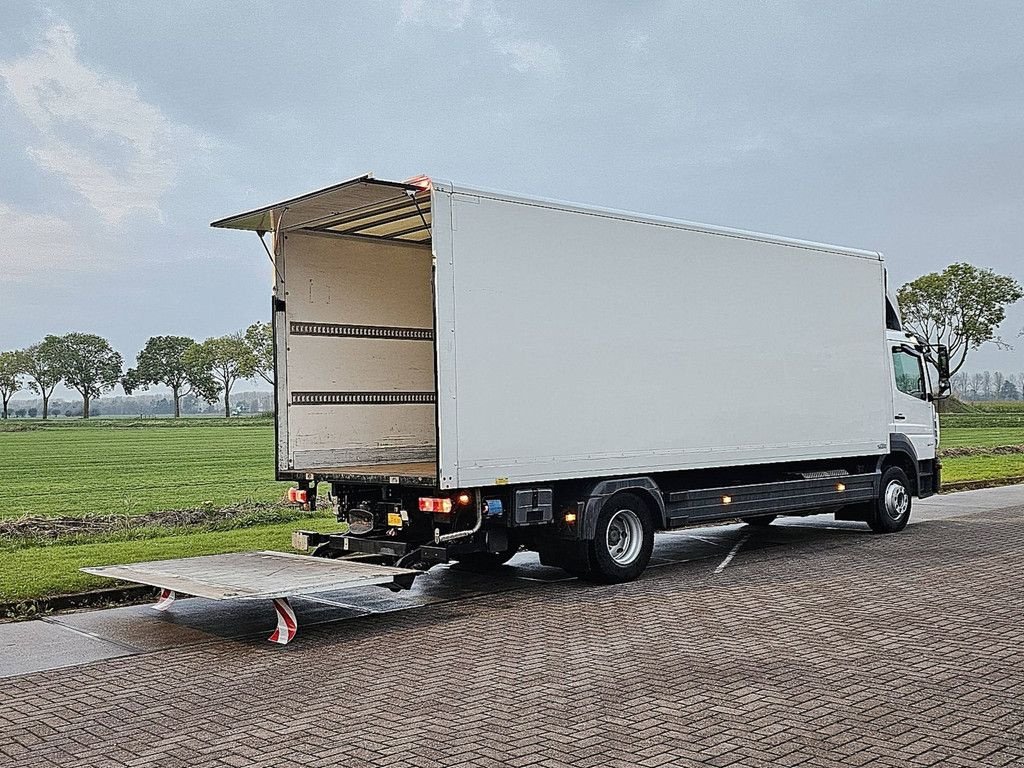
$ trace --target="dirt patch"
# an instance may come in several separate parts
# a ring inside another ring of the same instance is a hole
[[[122,587],[115,587],[20,601],[0,602],[0,623],[29,620],[56,613],[86,608],[107,608],[151,602],[155,602],[159,589],[144,585],[127,585]],[[192,597],[181,594],[181,598]]]
[[[45,543],[74,538],[122,534],[150,528],[208,527],[233,523],[252,524],[266,518],[290,519],[305,516],[298,508],[269,503],[247,503],[217,508],[211,505],[185,509],[157,511],[136,515],[122,515],[116,514],[80,516],[27,516],[0,520],[0,542],[34,542]]]
[[[984,455],[1001,455],[1024,454],[1024,444],[1017,444],[1015,445],[993,446],[968,446],[940,449],[939,454],[941,458],[951,458]]]

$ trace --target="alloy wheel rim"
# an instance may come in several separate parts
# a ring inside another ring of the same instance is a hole
[[[899,520],[905,515],[909,507],[909,495],[903,483],[898,480],[893,480],[887,485],[884,498],[885,506],[887,514],[894,520]]]
[[[609,521],[606,534],[606,544],[607,550],[613,561],[618,565],[627,566],[634,562],[639,556],[643,541],[643,529],[639,518],[633,510],[627,509],[620,509],[614,513]]]

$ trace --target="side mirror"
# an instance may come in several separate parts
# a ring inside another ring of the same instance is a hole
[[[936,352],[936,362],[939,373],[939,378],[940,396],[944,397],[948,397],[951,392],[950,375],[950,365],[948,349],[945,345],[938,345]]]
[[[948,348],[944,345],[934,345],[934,357],[930,356],[928,360],[936,369],[938,373],[938,390],[933,399],[939,400],[948,398],[951,394],[951,390],[949,366],[949,357]]]

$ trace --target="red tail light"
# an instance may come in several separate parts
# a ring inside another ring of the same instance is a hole
[[[452,507],[452,499],[442,498],[420,497],[419,500],[419,510],[425,512],[429,512],[441,514],[450,514]]]

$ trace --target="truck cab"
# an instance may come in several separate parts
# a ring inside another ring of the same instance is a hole
[[[943,345],[928,346],[904,328],[896,297],[887,291],[886,348],[890,365],[890,380],[892,396],[891,449],[904,452],[913,458],[911,480],[917,485],[915,495],[923,497],[938,492],[940,483],[940,462],[938,458],[940,431],[937,402],[949,395],[948,353]]]

